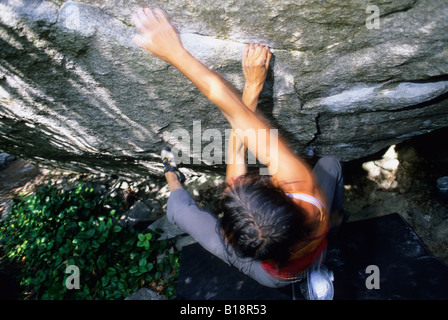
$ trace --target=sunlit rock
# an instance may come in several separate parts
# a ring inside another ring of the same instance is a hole
[[[228,124],[218,110],[200,94],[196,88],[175,69],[137,48],[132,41],[135,30],[130,21],[130,15],[141,5],[157,6],[164,10],[178,29],[186,48],[207,65],[220,73],[241,91],[244,80],[241,68],[241,52],[245,43],[254,42],[269,45],[274,54],[269,75],[260,99],[259,111],[276,127],[298,153],[308,152],[318,156],[333,154],[344,160],[361,158],[404,140],[447,126],[448,58],[448,2],[440,0],[418,1],[414,0],[376,1],[380,16],[367,8],[371,1],[295,0],[213,1],[191,0],[183,1],[145,0],[71,1],[6,0],[0,3],[0,151],[42,163],[72,169],[133,175],[160,174],[159,154],[167,133],[182,129],[188,131],[191,140],[205,137],[193,132],[193,121],[201,121],[201,132],[211,129],[221,131],[223,140]],[[193,160],[184,166],[194,166],[210,141],[204,140],[201,148],[191,148],[187,157]],[[211,168],[211,164],[202,162],[203,168]]]

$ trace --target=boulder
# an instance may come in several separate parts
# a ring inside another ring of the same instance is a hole
[[[434,228],[433,233],[433,240],[439,243],[447,243],[448,233],[448,219],[445,220]]]
[[[254,42],[269,45],[274,55],[269,75],[260,99],[259,110],[280,132],[297,152],[318,156],[332,154],[345,161],[370,155],[390,145],[447,126],[448,70],[448,18],[448,3],[443,0],[416,0],[376,1],[374,7],[369,0],[291,0],[215,1],[191,0],[173,1],[153,0],[150,6],[162,8],[177,27],[186,48],[196,57],[221,74],[238,89],[242,90],[241,52],[245,43]],[[146,53],[131,42],[135,31],[129,18],[137,7],[149,5],[145,0],[69,1],[5,0],[0,2],[0,145],[2,151],[47,165],[52,165],[72,170],[113,173],[126,176],[159,175],[162,171],[158,155],[163,144],[170,142],[183,151],[183,165],[199,170],[216,166],[223,169],[222,163],[204,161],[210,149],[220,157],[225,147],[225,130],[230,127],[218,110],[176,69]]]
[[[184,234],[184,231],[183,231],[174,224],[170,222],[166,215],[163,216],[150,225],[148,227],[149,230],[156,232],[160,232],[161,236],[158,239],[159,241],[176,238]]]
[[[124,214],[120,220],[120,224],[125,227],[131,229],[135,229],[139,230],[145,228],[152,223],[164,215],[159,205],[150,201],[146,201],[138,200],[130,209],[129,211]]]
[[[0,171],[1,171],[7,168],[10,164],[12,162],[17,159],[16,158],[15,156],[12,156],[6,153],[0,153]]]

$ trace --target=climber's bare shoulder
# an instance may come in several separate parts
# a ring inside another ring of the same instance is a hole
[[[290,150],[290,149],[283,152],[281,151],[281,147],[279,144],[279,151],[278,156],[279,158],[276,170],[272,170],[271,177],[273,184],[281,188],[286,192],[291,192],[299,190],[306,193],[313,194],[315,193],[315,180],[310,166],[301,158]]]

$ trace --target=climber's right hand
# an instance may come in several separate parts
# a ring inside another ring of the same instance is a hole
[[[171,23],[161,9],[140,8],[132,16],[132,21],[140,33],[134,37],[134,42],[136,43],[148,51],[156,57],[170,63],[175,59],[175,55],[185,50],[184,49],[178,33],[175,27]]]

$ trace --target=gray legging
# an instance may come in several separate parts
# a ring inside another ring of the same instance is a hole
[[[220,230],[218,221],[216,216],[204,209],[197,206],[190,194],[184,189],[177,189],[170,193],[167,206],[167,214],[168,218],[171,222],[190,235],[203,247],[211,253],[230,265],[234,267],[263,285],[274,288],[283,287],[292,282],[290,281],[285,281],[274,278],[264,271],[259,261],[248,258],[239,257],[231,247],[230,245],[226,245]],[[343,200],[343,179],[341,166],[338,160],[333,157],[323,157],[317,163],[313,170],[319,185],[327,197],[327,206],[331,208],[330,212],[334,212],[342,208]]]

